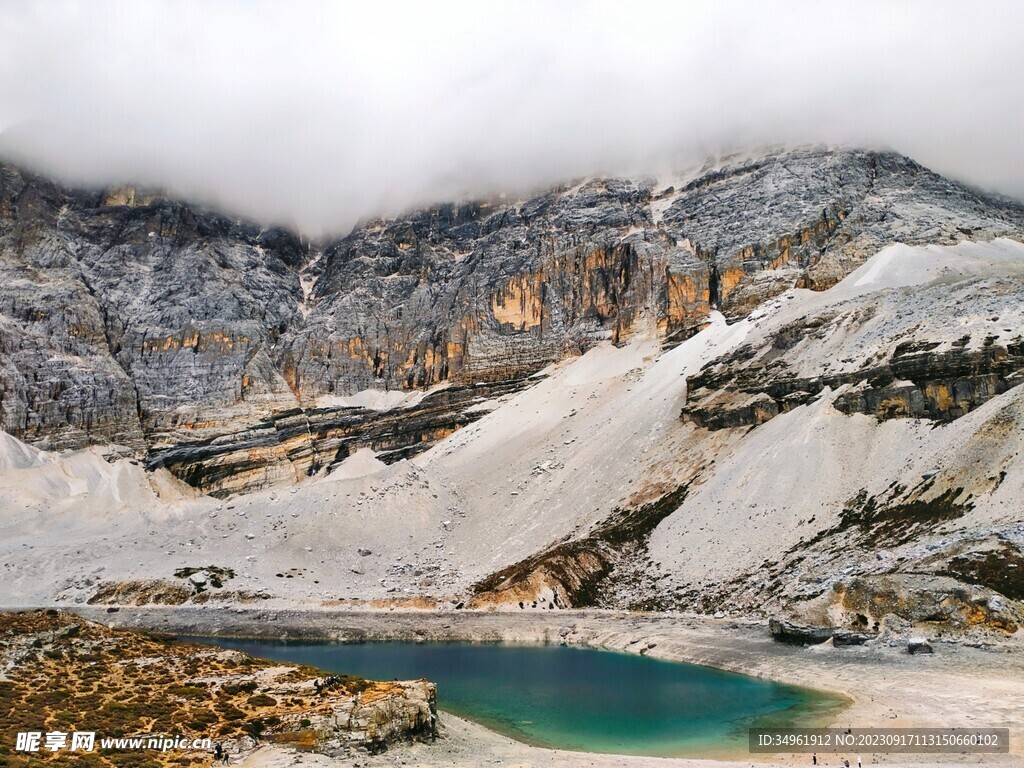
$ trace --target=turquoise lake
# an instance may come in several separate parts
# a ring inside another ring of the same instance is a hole
[[[207,638],[188,638],[274,660],[309,664],[330,672],[350,674],[381,680],[426,678],[437,683],[439,708],[479,723],[508,736],[534,745],[581,751],[660,756],[714,756],[746,751],[748,728],[755,725],[816,726],[842,703],[838,697],[696,665],[663,661],[637,655],[562,646],[521,646],[493,644],[379,642],[360,644],[294,643]]]

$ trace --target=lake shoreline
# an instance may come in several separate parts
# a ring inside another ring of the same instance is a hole
[[[788,646],[773,641],[763,620],[600,611],[566,611],[535,613],[392,611],[358,611],[259,606],[209,607],[124,607],[110,614],[105,607],[75,606],[72,610],[89,619],[114,626],[175,634],[284,640],[361,642],[378,640],[537,643],[578,645],[694,663],[844,696],[850,702],[831,725],[862,727],[1011,727],[1011,755],[879,755],[879,765],[1018,765],[1023,753],[1016,715],[1024,709],[1024,690],[1015,682],[1024,679],[1024,641],[1015,635],[985,650],[954,642],[936,642],[933,656],[911,656],[904,648],[879,645],[844,648]],[[466,753],[460,757],[458,740],[443,739],[433,745],[402,747],[362,763],[367,767],[399,765],[399,755],[405,754],[409,765],[477,768],[483,762],[472,755],[503,754],[493,759],[533,768],[588,766],[804,765],[810,763],[808,755],[784,756],[746,755],[740,762],[612,756],[541,749],[517,742],[446,713],[444,719],[464,741]],[[263,749],[248,758],[245,766],[273,768],[277,759]],[[819,764],[838,764],[834,756],[819,756]],[[310,755],[302,765],[320,766],[319,758]]]
[[[399,641],[332,643],[185,636],[186,641],[238,651],[275,662],[309,665],[333,674],[347,674],[371,680],[429,680],[437,685],[437,708],[534,747],[563,750],[662,757],[696,757],[737,758],[747,755],[747,728],[770,723],[778,727],[825,726],[848,702],[845,698],[709,667],[575,644],[501,643],[414,643]]]

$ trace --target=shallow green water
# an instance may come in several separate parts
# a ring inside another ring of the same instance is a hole
[[[239,649],[268,659],[306,663],[328,671],[384,680],[426,678],[438,683],[438,707],[475,721],[501,733],[535,745],[583,751],[662,756],[710,756],[747,749],[747,729],[753,725],[817,725],[840,701],[820,693],[694,665],[662,661],[636,655],[557,646],[480,645],[455,643],[308,644],[204,638],[194,638],[203,642]]]

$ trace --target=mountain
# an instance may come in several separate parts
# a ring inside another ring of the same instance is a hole
[[[466,408],[559,360],[607,340],[620,344],[652,325],[664,343],[684,339],[707,324],[712,305],[734,320],[788,287],[827,288],[887,243],[944,243],[1017,234],[1024,220],[1021,207],[985,198],[894,154],[806,149],[729,163],[662,184],[650,179],[596,179],[528,199],[439,206],[394,219],[369,222],[338,241],[313,245],[281,229],[265,229],[128,187],[93,193],[66,189],[6,165],[0,173],[0,242],[2,345],[0,424],[6,432],[46,449],[116,443],[207,492],[221,495],[300,478],[337,464],[359,447],[370,446],[390,460],[406,457],[471,420]],[[343,398],[367,389],[413,390],[447,386],[381,427],[378,415],[350,408]]]
[[[72,190],[6,165],[0,175],[0,425],[9,435],[0,455],[0,493],[13,533],[1,553],[14,599],[175,600],[298,598],[533,609],[587,605],[757,613],[784,610],[814,621],[867,627],[887,614],[1008,630],[1022,619],[1024,531],[1013,500],[1019,497],[1024,207],[951,182],[893,152],[805,148],[732,158],[668,179],[589,179],[521,200],[499,199],[444,205],[363,224],[341,239],[318,243],[128,187],[98,192]],[[235,574],[222,592],[191,593],[178,571],[212,566]],[[32,532],[60,519],[76,541],[33,542]]]

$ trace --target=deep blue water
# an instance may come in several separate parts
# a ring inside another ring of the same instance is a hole
[[[583,751],[666,756],[709,756],[746,749],[748,728],[754,725],[816,725],[827,712],[840,705],[839,699],[811,691],[690,664],[663,661],[637,655],[559,646],[480,645],[457,643],[376,643],[356,644],[292,643],[214,638],[189,638],[275,660],[309,664],[328,671],[381,680],[426,678],[437,683],[439,708],[478,722],[505,735],[536,745]]]

